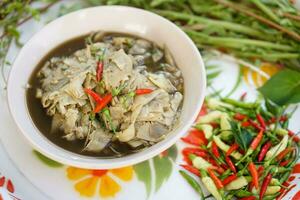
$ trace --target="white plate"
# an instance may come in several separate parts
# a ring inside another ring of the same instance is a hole
[[[61,200],[70,200],[83,199],[87,200],[94,199],[102,199],[99,193],[100,189],[98,184],[93,197],[83,197],[75,188],[75,184],[89,177],[84,175],[81,179],[73,180],[68,179],[68,166],[50,167],[36,157],[32,149],[20,134],[11,117],[8,111],[5,92],[0,89],[0,125],[1,129],[0,134],[0,178],[5,175],[6,181],[1,190],[7,192],[6,186],[9,178],[14,186],[14,190],[13,195],[22,200],[44,200],[48,199]],[[150,188],[149,191],[151,200],[177,199],[199,199],[199,197],[187,183],[182,178],[178,172],[180,163],[183,163],[180,149],[186,146],[179,141],[177,144],[177,157],[175,162],[170,157],[160,156],[153,160],[149,160],[150,171],[152,172],[150,182],[145,178],[141,180],[141,170],[135,167],[132,178],[127,181],[123,181],[109,172],[108,175],[117,181],[121,187],[120,191],[115,193],[114,199],[127,200],[127,199],[136,200],[146,199],[147,195],[146,188]],[[217,70],[222,70],[221,74],[213,82],[213,86],[217,89],[222,89],[223,94],[227,94],[232,88],[238,77],[238,68],[236,64],[226,61],[221,58],[217,58],[209,63],[218,66]],[[253,73],[247,70],[243,72],[243,82],[232,97],[238,97],[247,90],[249,99],[254,98],[256,94],[254,84],[261,80],[261,76],[257,81],[253,81]],[[42,21],[38,23],[34,21],[30,21],[21,27],[23,33],[21,42],[27,41],[29,37],[43,26],[43,22],[48,20],[43,16]],[[291,183],[291,185],[298,184],[285,196],[284,200],[291,199],[300,189],[299,178],[299,174],[295,174],[296,178]],[[292,130],[300,130],[300,109],[298,109],[291,121],[290,126]],[[155,192],[155,186],[158,179],[155,172],[161,171],[164,175],[164,182]],[[14,58],[18,51],[14,46],[10,50],[10,58]],[[145,177],[149,170],[147,170],[148,162],[139,168],[143,170]],[[58,7],[57,6],[48,13],[54,15]],[[162,171],[167,166],[171,166],[166,172]],[[159,163],[158,161],[163,164],[157,164],[154,167],[154,163]],[[247,76],[249,84],[245,82]],[[3,85],[1,79],[0,83]]]

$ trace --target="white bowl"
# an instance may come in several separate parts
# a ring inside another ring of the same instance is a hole
[[[171,22],[153,13],[143,10],[129,7],[119,6],[101,6],[99,7],[89,8],[74,12],[59,18],[50,23],[32,37],[21,50],[12,67],[8,82],[8,102],[11,113],[17,125],[23,134],[36,150],[52,159],[65,164],[82,168],[101,169],[116,168],[135,164],[151,158],[165,150],[175,143],[187,131],[194,121],[203,102],[205,94],[206,80],[204,64],[200,55],[195,45],[184,32]],[[87,34],[93,31],[100,31],[126,33],[139,36],[150,40],[161,46],[166,45],[170,50],[178,66],[182,70],[184,81],[184,101],[179,126],[173,131],[162,141],[143,151],[120,158],[103,159],[84,156],[67,151],[48,140],[36,127],[31,118],[27,108],[25,87],[31,74],[41,59],[51,50],[68,39]]]

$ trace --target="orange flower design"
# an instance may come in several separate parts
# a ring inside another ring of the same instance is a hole
[[[123,181],[130,181],[133,177],[133,170],[132,166],[128,166],[130,167],[125,167],[117,169],[107,170],[96,170],[84,169],[73,167],[67,167],[67,177],[71,180],[76,182],[74,186],[75,190],[80,193],[81,196],[92,197],[96,195],[97,187],[99,187],[99,195],[102,197],[113,197],[121,190],[121,186],[116,182],[116,179],[119,179]]]
[[[259,87],[263,85],[267,80],[268,79],[264,76],[263,76],[257,72],[253,71],[247,67],[243,67],[242,71],[243,73],[243,77],[247,85],[253,85],[256,87]],[[280,70],[281,68],[279,65],[270,63],[262,63],[262,65],[258,68],[267,75],[272,76]],[[252,81],[252,84],[251,83]]]

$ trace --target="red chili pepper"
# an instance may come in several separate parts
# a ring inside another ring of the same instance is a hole
[[[236,173],[236,169],[234,164],[231,160],[229,156],[227,156],[226,155],[225,160],[230,169],[235,173]]]
[[[207,161],[212,164],[212,167],[210,167],[220,174],[224,173],[224,169],[220,166],[219,166],[215,160],[213,158],[209,157],[208,159],[207,157]]]
[[[282,115],[284,116],[281,116],[279,120],[280,122],[284,122],[288,120],[288,117],[286,115]]]
[[[189,157],[190,156],[184,155],[183,156],[183,161],[185,161],[188,165],[192,166],[193,164]]]
[[[112,100],[112,96],[111,94],[107,94],[107,96],[106,94],[100,102],[99,101],[94,110],[94,113],[98,113],[100,111]]]
[[[236,113],[234,116],[234,119],[241,121],[242,121],[247,118],[247,116],[240,113]]]
[[[290,189],[291,187],[289,189],[281,188],[279,192],[280,194],[281,195],[277,196],[276,200],[281,200],[287,193]],[[282,185],[286,187],[289,187],[291,185],[289,183],[285,181]]]
[[[282,161],[279,165],[283,167],[284,167],[290,163],[291,162],[290,158],[289,160]]]
[[[261,141],[263,137],[263,132],[262,128],[256,137],[255,137],[251,143],[250,148],[253,150],[255,150]]]
[[[259,188],[258,173],[255,166],[253,162],[250,162],[248,168],[250,172],[250,173],[252,176],[252,181],[256,189],[257,189]]]
[[[270,184],[272,178],[272,174],[270,172],[265,178],[262,184],[259,196],[260,198],[260,200],[262,200],[265,193],[269,184]]]
[[[221,163],[220,167],[221,165],[221,169],[222,168],[226,170],[228,169],[228,167],[225,163]]]
[[[252,191],[254,187],[254,186],[253,182],[250,182],[249,184],[248,191]]]
[[[218,173],[220,174],[224,173],[224,169],[222,167],[218,166],[211,166],[213,167],[209,167],[214,170]]]
[[[257,172],[259,177],[263,174],[264,168],[262,165],[258,167]]]
[[[214,128],[212,129],[218,128],[220,125],[218,123],[214,122],[210,122],[209,124]]]
[[[207,108],[205,104],[203,104],[201,109],[200,112],[199,112],[197,117],[195,121],[197,124],[197,122],[200,118],[208,113],[207,110]]]
[[[104,64],[102,60],[101,59],[98,63],[97,67],[96,76],[96,80],[99,81],[100,81],[102,77],[103,69]]]
[[[84,88],[85,93],[86,93],[92,97],[97,103],[101,101],[102,99],[102,97],[98,94],[92,90],[90,89]]]
[[[298,136],[297,137],[295,133],[290,130],[288,130],[288,135],[291,137],[293,137],[293,141],[297,143],[300,141],[300,138]]]
[[[287,154],[295,150],[295,148],[293,147],[289,147],[291,148],[287,148],[278,154],[276,158],[277,160],[278,161],[282,160]]]
[[[183,141],[189,144],[195,145],[198,146],[205,144],[203,145],[207,145],[208,142],[204,135],[203,131],[202,131],[195,129],[191,129],[193,130],[189,131],[188,135],[185,137],[181,138]]]
[[[251,125],[252,126],[257,129],[259,130],[263,130],[263,129],[260,125],[253,121],[254,120],[249,119],[248,121]]]
[[[234,175],[231,175],[224,179],[222,182],[224,186],[228,184],[236,179],[237,179],[237,175],[236,174],[232,174]]]
[[[218,164],[217,163],[213,158],[209,157],[208,159],[208,163],[209,161],[212,165],[217,166]]]
[[[230,156],[231,154],[232,153],[238,149],[239,147],[237,143],[234,143],[228,150],[226,153],[226,156]]]
[[[213,140],[212,144],[211,148],[212,146],[212,152],[216,157],[217,158],[221,157],[220,156],[220,152],[219,154],[218,148],[215,142]]]
[[[144,88],[146,89],[136,89],[135,94],[138,95],[148,94],[153,92],[153,90],[152,89],[148,89]]]
[[[284,115],[279,118],[279,122],[284,122],[288,120],[288,117],[285,115]],[[276,117],[272,117],[268,122],[268,124],[271,124],[276,122],[277,120],[277,118]]]
[[[254,196],[247,196],[249,197],[239,198],[239,200],[255,200],[257,198]]]
[[[193,174],[199,177],[200,177],[200,171],[196,168],[192,166],[186,165],[179,165],[182,167]]]
[[[249,121],[246,121],[242,122],[241,126],[243,127],[247,127],[251,126],[250,122]]]
[[[183,155],[188,156],[191,154],[193,154],[200,157],[207,157],[207,155],[206,151],[202,150],[203,149],[195,148],[187,147],[183,149],[182,152]]]
[[[265,129],[266,128],[266,124],[264,119],[263,118],[260,114],[257,114],[256,116],[257,120],[262,128]]]
[[[245,97],[247,96],[247,92],[245,92],[240,96],[240,100],[243,101],[244,101]]]
[[[208,169],[207,171],[208,171],[210,177],[211,177],[215,184],[218,189],[220,189],[224,187],[221,180],[217,177],[212,169]]]
[[[245,154],[245,150],[241,149],[238,149],[238,152],[242,153],[240,154]]]
[[[260,152],[258,157],[258,161],[261,162],[264,158],[266,154],[272,145],[273,144],[269,141],[270,142],[265,143]]]

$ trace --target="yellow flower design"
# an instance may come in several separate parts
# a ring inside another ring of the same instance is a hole
[[[67,177],[71,180],[76,182],[74,186],[75,190],[79,192],[83,196],[87,197],[91,197],[95,196],[98,186],[99,188],[99,195],[102,197],[113,197],[121,190],[121,186],[114,179],[119,179],[123,181],[130,181],[133,177],[133,170],[132,166],[128,166],[130,167],[125,167],[117,169],[107,170],[100,170],[84,169],[73,167],[67,167]]]
[[[263,85],[267,80],[268,79],[264,76],[263,76],[257,72],[252,70],[247,67],[242,67],[243,77],[247,85],[251,85],[251,81],[255,87],[259,87]],[[281,68],[279,65],[271,63],[262,63],[262,65],[258,69],[271,77],[272,76],[280,70]]]

